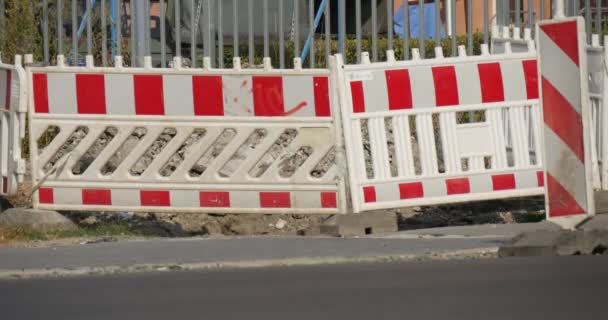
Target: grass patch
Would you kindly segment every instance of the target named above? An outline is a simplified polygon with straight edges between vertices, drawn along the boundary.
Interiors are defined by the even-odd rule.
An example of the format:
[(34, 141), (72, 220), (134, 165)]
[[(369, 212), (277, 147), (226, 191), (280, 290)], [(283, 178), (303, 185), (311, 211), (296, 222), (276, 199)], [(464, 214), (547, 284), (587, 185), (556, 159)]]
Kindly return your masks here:
[(45, 241), (58, 239), (75, 238), (88, 238), (111, 237), (123, 237), (146, 236), (144, 232), (134, 229), (127, 223), (115, 223), (113, 224), (101, 224), (89, 227), (82, 227), (76, 230), (70, 231), (52, 231), (44, 232), (25, 227), (11, 228), (0, 226), (0, 243), (12, 241)]

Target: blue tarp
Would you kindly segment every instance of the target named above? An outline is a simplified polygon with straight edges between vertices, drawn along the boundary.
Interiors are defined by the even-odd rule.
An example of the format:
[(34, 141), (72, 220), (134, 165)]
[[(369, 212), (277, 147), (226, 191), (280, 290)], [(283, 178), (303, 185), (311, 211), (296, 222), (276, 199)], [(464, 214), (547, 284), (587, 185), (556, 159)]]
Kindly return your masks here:
[[(429, 3), (424, 5), (424, 34), (425, 38), (434, 38), (435, 34), (435, 22), (436, 12), (434, 3)], [(419, 37), (420, 30), (419, 25), (419, 5), (409, 5), (409, 12), (410, 37), (416, 38)], [(403, 10), (401, 6), (400, 8), (395, 14), (394, 19), (395, 31), (400, 37), (404, 38), (403, 17)], [(441, 25), (440, 31), (440, 35), (442, 38), (446, 35), (443, 24)]]

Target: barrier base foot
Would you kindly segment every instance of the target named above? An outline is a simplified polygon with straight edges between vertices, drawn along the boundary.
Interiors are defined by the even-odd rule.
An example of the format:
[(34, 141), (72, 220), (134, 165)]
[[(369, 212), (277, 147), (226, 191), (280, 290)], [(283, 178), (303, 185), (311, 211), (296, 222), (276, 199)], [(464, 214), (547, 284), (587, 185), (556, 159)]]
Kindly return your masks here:
[(365, 213), (340, 215), (335, 215), (326, 220), (320, 227), (320, 233), (324, 235), (348, 237), (346, 236), (360, 236), (370, 234), (393, 232), (398, 231), (397, 218), (395, 212), (369, 212)]
[(596, 214), (599, 214), (608, 213), (608, 191), (595, 191), (594, 194), (596, 210)]

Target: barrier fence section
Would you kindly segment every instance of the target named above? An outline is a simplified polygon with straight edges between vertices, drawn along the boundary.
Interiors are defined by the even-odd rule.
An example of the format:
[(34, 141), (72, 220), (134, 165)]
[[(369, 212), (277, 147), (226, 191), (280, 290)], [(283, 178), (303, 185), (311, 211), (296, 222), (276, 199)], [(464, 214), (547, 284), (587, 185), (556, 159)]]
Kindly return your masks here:
[(1, 177), (0, 186), (0, 195), (7, 196), (14, 195), (17, 191), (18, 185), (23, 182), (25, 171), (25, 163), (22, 158), (21, 145), (21, 140), (25, 137), (26, 115), (27, 110), (26, 83), (26, 76), (25, 71), (21, 65), (21, 56), (16, 56), (14, 65), (3, 64), (0, 60), (0, 173)]
[[(606, 50), (600, 43), (600, 36), (594, 33), (591, 37), (591, 43), (586, 46), (587, 60), (589, 98), (591, 105), (592, 115), (591, 138), (591, 152), (593, 176), (593, 185), (595, 189), (608, 190), (608, 166), (604, 166), (604, 159), (608, 159), (608, 148), (603, 147), (608, 139), (608, 127), (604, 126), (604, 123), (608, 123), (608, 115), (604, 110), (605, 95), (608, 94), (608, 89), (605, 84), (605, 79), (608, 75), (608, 71), (605, 66), (605, 60)], [(530, 36), (530, 30), (526, 29), (524, 33), (524, 40), (518, 36), (519, 30), (515, 30), (511, 33), (509, 29), (504, 27), (501, 33), (498, 28), (494, 28), (492, 34), (492, 46), (491, 50), (493, 54), (509, 53), (514, 52), (526, 52), (529, 41), (533, 41)]]
[(419, 60), (414, 49), (414, 60), (396, 62), (392, 53), (388, 52), (389, 62), (371, 63), (366, 58), (361, 65), (343, 65), (339, 55), (334, 71), (338, 74), (341, 107), (349, 172), (349, 180), (354, 212), (397, 207), (428, 205), (543, 194), (544, 187), (540, 134), (541, 127), (536, 57), (534, 46), (532, 42), (527, 53), (490, 55), (487, 46), (482, 46), (482, 56), (467, 57), (464, 48), (460, 47), (460, 57), (444, 58), (440, 47), (436, 49), (436, 59)]
[(557, 19), (540, 22), (537, 26), (539, 49), (539, 69), (541, 85), (543, 114), (546, 179), (547, 183), (546, 194), (547, 219), (566, 225), (570, 221), (572, 227), (586, 219), (588, 215), (593, 215), (595, 211), (592, 183), (591, 134), (591, 105), (589, 99), (587, 60), (584, 19), (580, 17), (572, 18), (561, 18), (556, 14)]
[(267, 58), (263, 70), (240, 69), (240, 60), (236, 57), (234, 69), (212, 69), (207, 58), (202, 69), (182, 69), (180, 59), (176, 58), (172, 69), (151, 68), (151, 58), (146, 58), (145, 68), (106, 68), (93, 66), (93, 59), (89, 56), (86, 67), (66, 67), (62, 56), (57, 67), (28, 68), (30, 88), (30, 140), (33, 184), (37, 190), (33, 198), (35, 208), (60, 210), (151, 211), (175, 212), (334, 214), (346, 211), (345, 182), (333, 156), (341, 147), (341, 128), (332, 99), (333, 84), (328, 70), (302, 69), (298, 59), (294, 70), (273, 70)]

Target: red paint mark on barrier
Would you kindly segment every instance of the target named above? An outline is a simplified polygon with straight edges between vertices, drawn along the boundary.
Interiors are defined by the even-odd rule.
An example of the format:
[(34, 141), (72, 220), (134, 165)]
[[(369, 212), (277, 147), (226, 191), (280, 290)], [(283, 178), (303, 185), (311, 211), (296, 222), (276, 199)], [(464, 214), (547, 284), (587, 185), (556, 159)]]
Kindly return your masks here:
[(260, 192), (259, 197), (260, 195), (260, 204), (261, 208), (291, 208), (291, 199), (290, 192)]
[(36, 113), (49, 113), (48, 85), (47, 84), (47, 74), (33, 74), (33, 79), (34, 109)]
[(364, 201), (366, 203), (373, 203), (377, 201), (376, 192), (375, 187), (371, 186), (367, 186), (369, 187), (363, 187), (363, 191)]
[(223, 82), (221, 76), (192, 76), (193, 88), (194, 112), (195, 116), (224, 116), (223, 91)]
[(545, 186), (544, 179), (544, 172), (542, 171), (538, 171), (537, 174), (537, 182), (539, 187), (543, 187)]
[(283, 97), (283, 82), (282, 77), (253, 77), (253, 87), (254, 109), (255, 116), (267, 116), (271, 117), (278, 116), (283, 116), (285, 112)]
[(38, 198), (40, 203), (43, 204), (53, 204), (54, 202), (54, 190), (51, 188), (40, 188), (38, 191)]
[(416, 182), (414, 183), (407, 183), (399, 184), (400, 198), (401, 199), (407, 199), (420, 198), (424, 197), (424, 193), (423, 184), (420, 182)]
[(409, 71), (406, 68), (401, 70), (389, 70), (385, 71), (388, 94), (389, 106), (389, 110), (412, 109), (413, 105), (411, 86)]
[(492, 178), (493, 190), (496, 191), (507, 190), (511, 190), (516, 188), (516, 184), (515, 175), (513, 174), (503, 174), (501, 175), (493, 175)]
[(584, 163), (583, 125), (581, 116), (572, 106), (563, 95), (544, 78), (542, 78), (543, 107), (544, 117), (544, 122), (569, 148), (577, 156), (580, 161)]
[(79, 114), (106, 114), (105, 84), (104, 75), (98, 74), (76, 74), (77, 109)]
[(569, 22), (564, 22), (541, 25), (540, 28), (568, 57), (579, 67), (578, 37), (577, 26), (577, 21), (571, 21)]
[(200, 192), (199, 196), (200, 200), (200, 207), (230, 207), (230, 192)]
[(112, 205), (112, 201), (111, 190), (105, 189), (82, 189), (82, 205)]
[(135, 103), (136, 115), (165, 115), (164, 107), (163, 77), (160, 75), (134, 75), (134, 83)]
[(458, 87), (455, 69), (454, 66), (445, 66), (441, 67), (433, 67), (432, 70), (434, 82), (435, 90), (436, 105), (439, 107), (444, 106), (449, 106), (458, 105), (459, 103)]
[(12, 73), (10, 70), (6, 70), (6, 87), (5, 94), (6, 92), (5, 101), (5, 110), (10, 110), (11, 96), (12, 92), (11, 94), (12, 84), (11, 86), (12, 79)]
[(307, 106), (307, 102), (301, 102), (295, 107), (283, 113), (282, 116), (289, 116), (294, 114), (303, 108)]
[(467, 178), (459, 178), (457, 179), (447, 179), (446, 182), (447, 191), (448, 195), (463, 194), (471, 193), (470, 192), (470, 186), (469, 179)]
[(331, 116), (330, 104), (329, 87), (328, 77), (313, 77), (314, 87), (314, 93), (315, 113), (317, 117), (327, 117)]
[(140, 190), (140, 200), (142, 206), (165, 207), (170, 206), (170, 191), (162, 191)]
[(522, 62), (526, 84), (527, 98), (530, 99), (538, 99), (539, 97), (538, 75), (537, 62), (536, 60), (527, 60)]
[(7, 177), (3, 176), (2, 179), (2, 192), (5, 194), (9, 193), (8, 192), (8, 181)]
[(321, 204), (322, 208), (337, 208), (337, 196), (336, 192), (321, 192)]
[(504, 101), (504, 91), (502, 75), (500, 65), (500, 63), (488, 63), (484, 64), (478, 64), (478, 69), (481, 87), (482, 99), (483, 103), (499, 102)]
[(350, 84), (351, 88), (351, 92), (353, 104), (353, 112), (356, 113), (361, 113), (365, 112), (365, 103), (363, 85), (362, 81), (354, 81)]
[(568, 191), (554, 178), (547, 172), (547, 182), (549, 205), (549, 217), (554, 217), (585, 214), (585, 210), (581, 207)]

